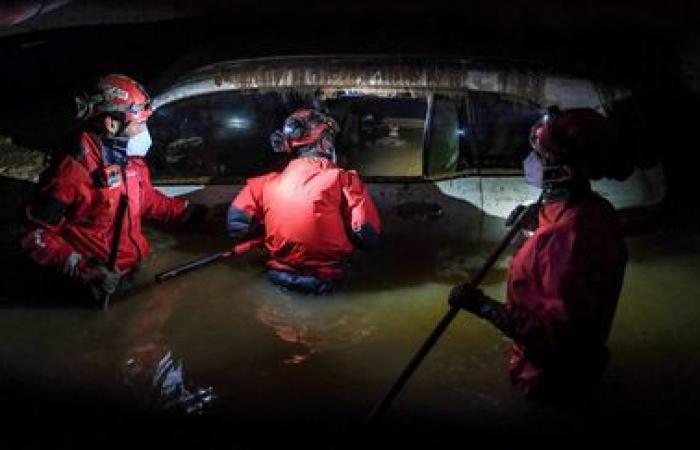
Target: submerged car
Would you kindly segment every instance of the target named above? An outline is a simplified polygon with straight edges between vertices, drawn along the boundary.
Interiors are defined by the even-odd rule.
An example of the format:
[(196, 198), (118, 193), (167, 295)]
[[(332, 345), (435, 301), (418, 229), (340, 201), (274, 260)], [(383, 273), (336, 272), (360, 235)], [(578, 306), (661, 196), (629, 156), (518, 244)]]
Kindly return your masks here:
[[(208, 204), (228, 203), (247, 178), (279, 167), (285, 161), (270, 148), (269, 136), (295, 108), (313, 105), (327, 110), (341, 125), (336, 147), (340, 166), (357, 170), (370, 188), (380, 210), (386, 234), (458, 237), (478, 242), (495, 240), (504, 232), (501, 224), (515, 206), (535, 201), (540, 191), (523, 183), (521, 163), (529, 151), (528, 133), (546, 106), (589, 107), (614, 118), (616, 110), (631, 94), (623, 88), (603, 85), (590, 80), (555, 75), (509, 63), (484, 62), (445, 58), (363, 56), (291, 57), (238, 60), (209, 65), (181, 77), (153, 99), (156, 112), (149, 124), (154, 142), (149, 158), (155, 184), (171, 196), (187, 193)], [(632, 223), (649, 224), (667, 195), (662, 166), (655, 160), (639, 165), (633, 149), (621, 146), (618, 153), (609, 155), (621, 167), (619, 179), (594, 180), (593, 188), (614, 204), (632, 233), (641, 230)]]

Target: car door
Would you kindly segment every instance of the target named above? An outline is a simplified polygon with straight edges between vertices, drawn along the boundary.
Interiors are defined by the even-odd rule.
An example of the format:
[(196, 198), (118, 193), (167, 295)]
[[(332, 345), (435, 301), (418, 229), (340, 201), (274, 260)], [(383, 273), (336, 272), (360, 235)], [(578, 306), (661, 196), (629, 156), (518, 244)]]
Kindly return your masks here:
[(445, 214), (439, 228), (439, 232), (454, 242), (461, 242), (471, 247), (479, 241), (480, 230), (483, 226), (481, 181), (478, 169), (474, 136), (468, 124), (467, 98), (463, 92), (435, 92), (431, 97), (430, 117), (426, 135), (425, 150), (425, 177), (438, 194), (432, 197), (432, 201), (436, 202)]
[(542, 110), (539, 104), (521, 97), (494, 92), (470, 91), (468, 106), (469, 128), (473, 136), (473, 143), (476, 148), (476, 163), (479, 168), (482, 198), (482, 206), (484, 217), (480, 237), (483, 242), (493, 242), (499, 240), (505, 232), (504, 220), (517, 205), (530, 203), (538, 197), (540, 190), (524, 183), (522, 175), (522, 162), (529, 152), (529, 130), (539, 118)]
[(412, 209), (411, 205), (422, 199), (420, 186), (423, 182), (423, 147), (429, 100), (424, 95), (410, 96), (378, 94), (350, 90), (337, 92), (335, 96), (326, 100), (329, 112), (339, 123), (341, 129), (336, 141), (339, 164), (344, 168), (356, 170), (369, 188), (377, 205), (383, 225), (383, 234), (390, 239), (404, 239), (406, 235), (428, 232), (435, 212)]

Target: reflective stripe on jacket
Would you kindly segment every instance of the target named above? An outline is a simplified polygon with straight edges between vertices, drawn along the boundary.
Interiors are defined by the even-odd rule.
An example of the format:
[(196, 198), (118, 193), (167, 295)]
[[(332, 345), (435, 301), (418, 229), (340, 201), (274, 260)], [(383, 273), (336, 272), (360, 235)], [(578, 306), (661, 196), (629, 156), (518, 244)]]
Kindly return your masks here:
[[(106, 179), (101, 144), (95, 135), (85, 132), (80, 135), (80, 155), (64, 157), (50, 179), (42, 187), (34, 201), (27, 207), (26, 212), (31, 229), (22, 240), (22, 247), (34, 261), (42, 265), (55, 266), (58, 270), (76, 272), (79, 277), (88, 259), (94, 258), (103, 263), (107, 262), (112, 240), (114, 221), (120, 193), (126, 193), (129, 199), (127, 211), (123, 223), (116, 264), (119, 271), (129, 271), (145, 257), (149, 250), (149, 245), (141, 225), (141, 219), (145, 217), (163, 220), (177, 219), (185, 210), (186, 200), (168, 197), (156, 190), (151, 184), (149, 170), (144, 160), (140, 158), (129, 158), (122, 173), (112, 179), (110, 184)], [(80, 256), (80, 265), (71, 267), (76, 261), (76, 255)]]

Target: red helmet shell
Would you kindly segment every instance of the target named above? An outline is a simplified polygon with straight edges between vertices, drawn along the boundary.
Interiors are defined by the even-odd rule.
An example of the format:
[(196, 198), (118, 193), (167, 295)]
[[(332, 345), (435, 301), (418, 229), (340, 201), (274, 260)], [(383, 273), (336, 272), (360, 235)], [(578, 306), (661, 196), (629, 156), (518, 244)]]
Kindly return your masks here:
[(532, 147), (543, 155), (557, 159), (571, 156), (586, 157), (588, 152), (598, 152), (611, 146), (614, 141), (614, 132), (607, 118), (594, 110), (589, 108), (577, 108), (565, 110), (549, 112), (531, 128), (530, 139)]
[(317, 142), (325, 132), (334, 135), (339, 131), (339, 127), (334, 119), (316, 110), (307, 108), (297, 110), (285, 120), (282, 131), (287, 143), (289, 150), (296, 148), (313, 144)]
[(123, 114), (125, 123), (146, 121), (153, 111), (150, 105), (150, 98), (143, 87), (136, 81), (126, 76), (117, 74), (109, 74), (99, 79), (97, 86), (97, 93), (82, 99), (77, 99), (79, 108), (78, 117), (84, 119), (89, 119), (104, 113)]

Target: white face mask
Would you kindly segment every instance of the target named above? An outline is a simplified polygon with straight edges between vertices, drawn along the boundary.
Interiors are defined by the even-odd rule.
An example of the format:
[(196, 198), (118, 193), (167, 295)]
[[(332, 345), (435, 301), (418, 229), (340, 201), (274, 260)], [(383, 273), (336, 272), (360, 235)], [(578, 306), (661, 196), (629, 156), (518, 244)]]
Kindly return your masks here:
[(127, 156), (134, 157), (145, 157), (152, 143), (152, 142), (148, 128), (144, 128), (142, 132), (129, 138), (126, 151)]

